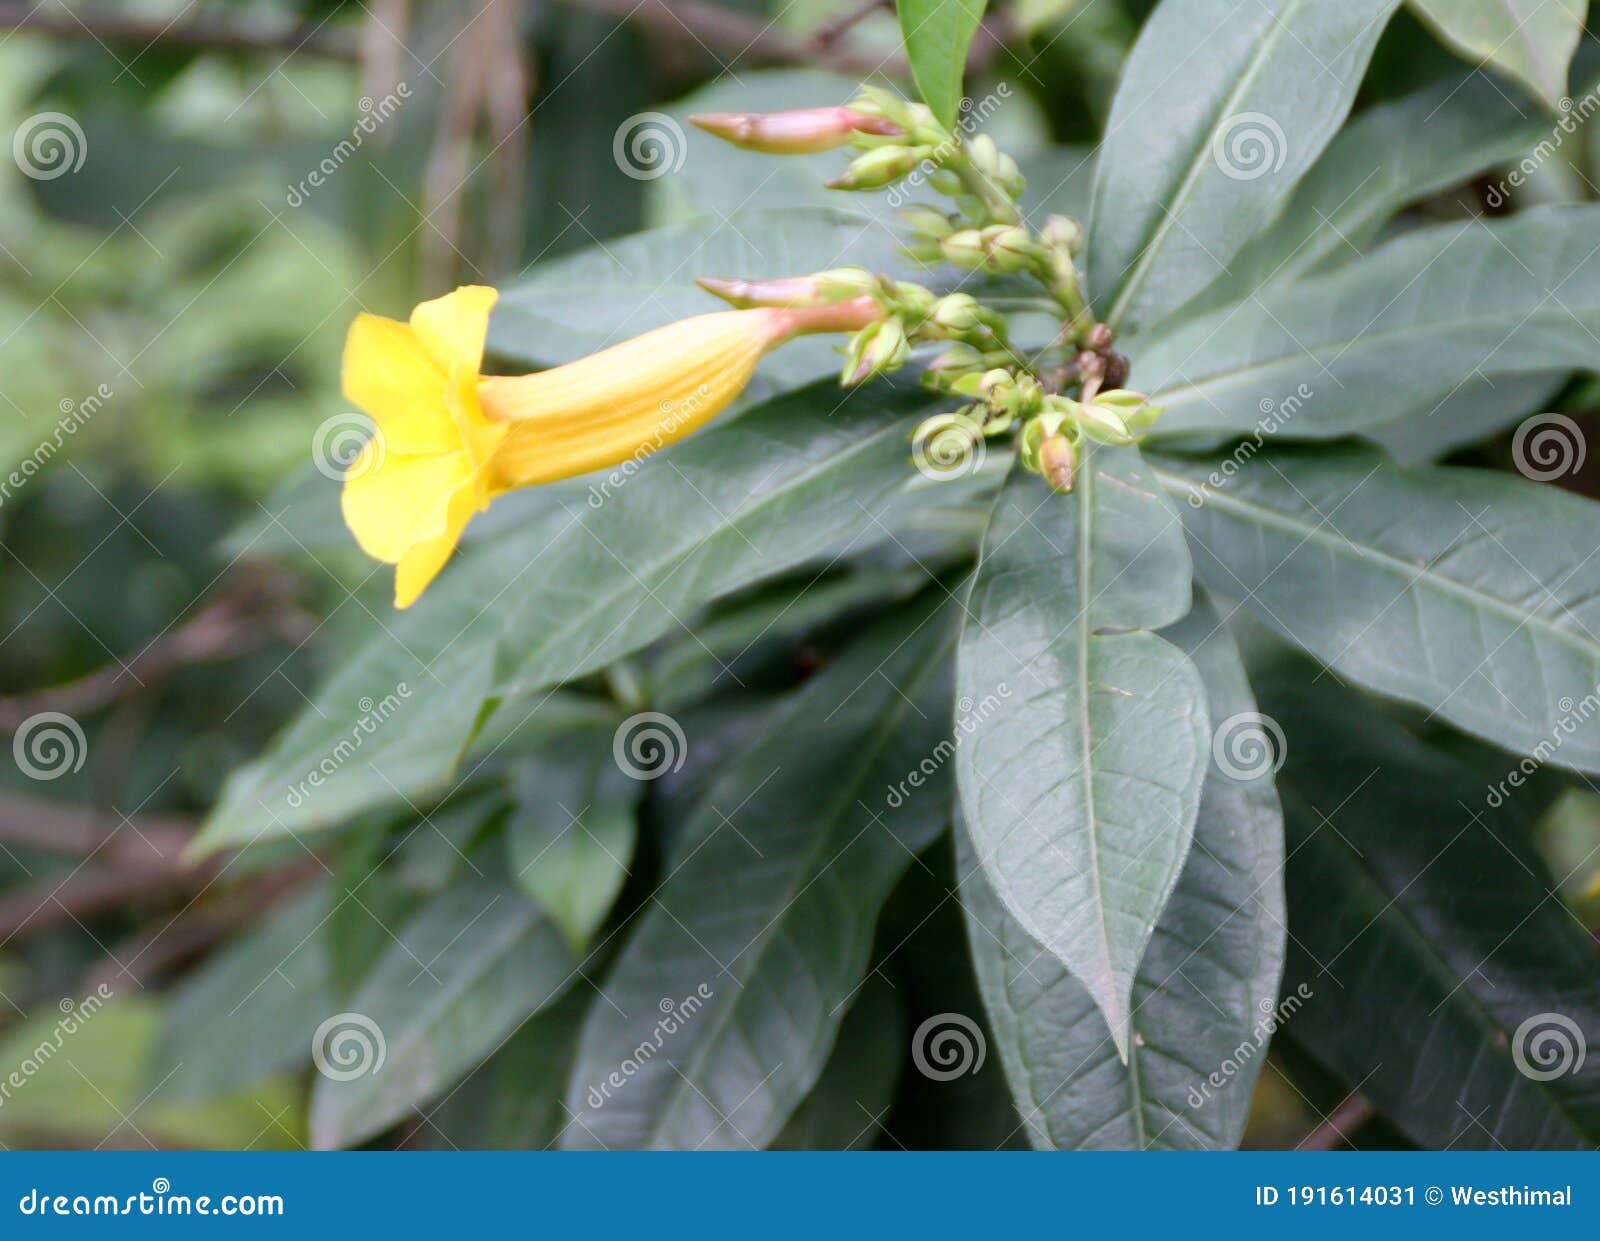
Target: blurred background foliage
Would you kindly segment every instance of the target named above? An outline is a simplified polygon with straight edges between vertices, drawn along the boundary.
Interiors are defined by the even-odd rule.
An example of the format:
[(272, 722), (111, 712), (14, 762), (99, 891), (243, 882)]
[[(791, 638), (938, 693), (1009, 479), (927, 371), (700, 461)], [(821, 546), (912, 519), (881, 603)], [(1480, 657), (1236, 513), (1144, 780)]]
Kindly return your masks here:
[[(458, 876), (463, 860), (499, 837), (539, 844), (538, 746), (516, 747), (440, 811), (361, 824), (317, 854), (295, 842), (194, 870), (176, 856), (232, 770), (259, 751), (338, 656), (388, 620), (388, 577), (359, 556), (337, 517), (337, 486), (311, 460), (319, 431), (346, 414), (337, 372), (345, 328), (358, 308), (392, 314), (461, 282), (509, 284), (544, 263), (507, 312), (524, 350), (557, 362), (604, 339), (619, 309), (668, 318), (590, 280), (619, 236), (774, 207), (838, 204), (819, 187), (829, 159), (749, 160), (691, 130), (683, 174), (643, 181), (611, 158), (617, 131), (640, 112), (759, 108), (840, 101), (875, 66), (903, 81), (893, 14), (852, 0), (726, 0), (678, 5), (536, 0), (161, 0), (73, 3), (0, 3), (0, 135), (54, 111), (81, 125), (87, 157), (72, 173), (39, 180), (0, 160), (0, 477), (55, 446), (0, 504), (0, 715), (9, 730), (43, 709), (69, 713), (88, 735), (84, 765), (46, 785), (0, 763), (0, 1069), (35, 1060), (41, 1044), (62, 1043), (0, 1107), (5, 1145), (302, 1147), (313, 1138), (421, 1145), (544, 1145), (559, 1129), (558, 1086), (584, 995), (543, 1010), (424, 1122), (410, 1104), (440, 1095), (467, 1064), (445, 1064), (409, 1098), (365, 1100), (377, 1122), (308, 1116), (306, 1023), (337, 1010), (393, 938), (386, 929)], [(930, 1011), (978, 1011), (942, 844), (901, 883), (877, 935), (896, 985), (870, 988), (852, 1011), (834, 1063), (777, 1144), (993, 1145), (1020, 1140), (998, 1067), (943, 1085), (903, 1072), (905, 1030)], [(1150, 5), (1139, 0), (1023, 0), (995, 7), (974, 49), (969, 94), (1014, 90), (992, 129), (1057, 211), (1079, 202), (1120, 63)], [(883, 555), (832, 577), (819, 607), (799, 610), (747, 658), (747, 693), (777, 703), (838, 645), (839, 630), (816, 621), (904, 594)], [(1259, 1090), (1251, 1142), (1292, 1146), (1342, 1091), (1286, 1043)], [(654, 652), (695, 713), (698, 760), (660, 798), (687, 798), (746, 716), (695, 688), (714, 675), (689, 647)], [(1364, 107), (1459, 70), (1459, 62), (1405, 16), (1380, 45)], [(1581, 858), (1600, 840), (1597, 799), (1569, 795), (1540, 828), (1552, 856)], [(625, 685), (572, 693), (538, 742), (610, 732)], [(1521, 192), (1531, 201), (1585, 196), (1587, 155), (1573, 147)], [(779, 582), (723, 607), (712, 619), (735, 630), (795, 601), (796, 586)], [(385, 97), (406, 97), (318, 187), (304, 181)], [(1541, 397), (1530, 392), (1461, 453), (1502, 461), (1506, 430)], [(66, 1040), (57, 1036), (65, 1007), (105, 984), (118, 996)], [(1413, 208), (1412, 220), (1482, 209), (1470, 185)], [(521, 496), (472, 528), (481, 539), (541, 503)], [(1588, 419), (1591, 392), (1570, 385), (1548, 406)], [(1570, 896), (1600, 918), (1592, 876)], [(611, 800), (631, 817), (627, 789), (577, 791)], [(64, 414), (88, 409), (78, 428), (55, 444)], [(492, 987), (471, 1014), (494, 1023)]]

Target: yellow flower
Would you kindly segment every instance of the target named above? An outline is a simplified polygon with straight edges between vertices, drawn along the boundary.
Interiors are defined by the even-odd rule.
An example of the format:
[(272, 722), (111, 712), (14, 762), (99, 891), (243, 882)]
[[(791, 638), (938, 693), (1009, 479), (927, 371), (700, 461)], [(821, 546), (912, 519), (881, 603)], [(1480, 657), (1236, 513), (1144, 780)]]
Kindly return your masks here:
[(378, 433), (348, 470), (341, 501), (345, 520), (365, 552), (396, 567), (395, 604), (407, 608), (443, 567), (472, 515), (507, 490), (587, 473), (666, 446), (690, 434), (728, 405), (746, 386), (763, 354), (800, 332), (853, 330), (881, 313), (869, 300), (807, 308), (765, 308), (718, 312), (679, 321), (567, 365), (517, 378), (480, 375), (493, 289), (470, 285), (416, 307), (407, 323), (362, 313), (350, 328), (344, 355), (343, 386), (346, 397), (374, 419)]

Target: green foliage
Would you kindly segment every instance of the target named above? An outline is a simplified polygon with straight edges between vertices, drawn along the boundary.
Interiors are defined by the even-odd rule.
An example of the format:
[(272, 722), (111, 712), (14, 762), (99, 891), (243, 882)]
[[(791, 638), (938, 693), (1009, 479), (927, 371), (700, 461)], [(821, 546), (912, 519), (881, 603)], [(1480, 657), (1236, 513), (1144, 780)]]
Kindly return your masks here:
[[(627, 1149), (982, 1147), (1228, 1149), (1305, 1123), (1279, 1096), (1327, 1111), (1354, 1092), (1378, 1119), (1351, 1142), (1539, 1149), (1600, 1145), (1600, 1059), (1562, 1051), (1600, 1027), (1600, 802), (1581, 791), (1600, 770), (1600, 517), (1591, 462), (1600, 282), (1588, 112), (1541, 109), (1600, 77), (1582, 3), (1396, 1), (1176, 0), (992, 7), (905, 1), (890, 15), (822, 1), (780, 17), (755, 52), (552, 5), (493, 40), (468, 40), (451, 5), (415, 5), (407, 101), (296, 205), (284, 195), (350, 137), (381, 64), (158, 46), (139, 82), (113, 81), (104, 50), (21, 33), (0, 48), (0, 120), (63, 111), (84, 123), (87, 163), (55, 179), (0, 167), (0, 473), (32, 462), (0, 495), (0, 711), (18, 759), (0, 781), (0, 1139), (6, 1144)], [(697, 277), (786, 290), (775, 313), (854, 311), (849, 330), (787, 342), (708, 426), (584, 477), (497, 494), (417, 605), (401, 613), (339, 516), (340, 340), (355, 310), (394, 315), (456, 283), (496, 283), (487, 370), (540, 371), (718, 307)], [(856, 123), (786, 160), (719, 142), (689, 115), (849, 106)], [(87, 761), (44, 781), (20, 760), (42, 711)], [(629, 167), (622, 134), (642, 119), (667, 146), (663, 169)], [(329, 33), (359, 34), (361, 5), (339, 7)]]

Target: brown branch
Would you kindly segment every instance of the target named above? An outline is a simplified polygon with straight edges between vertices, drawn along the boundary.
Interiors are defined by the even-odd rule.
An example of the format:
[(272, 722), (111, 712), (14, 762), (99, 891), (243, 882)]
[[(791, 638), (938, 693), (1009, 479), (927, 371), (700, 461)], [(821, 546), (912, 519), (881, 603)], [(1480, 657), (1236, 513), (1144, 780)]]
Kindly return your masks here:
[(878, 56), (840, 47), (819, 49), (807, 35), (796, 35), (764, 18), (747, 15), (704, 0), (554, 0), (560, 4), (643, 24), (662, 32), (680, 36), (687, 35), (719, 53), (731, 54), (734, 60), (820, 65), (860, 76), (878, 73), (903, 76), (908, 72), (904, 55)]
[(859, 0), (856, 4), (832, 18), (817, 25), (811, 33), (809, 42), (817, 50), (828, 50), (859, 23), (880, 10), (892, 8), (892, 0)]
[(281, 624), (269, 623), (265, 618), (277, 616), (288, 595), (283, 579), (249, 572), (237, 588), (220, 597), (179, 626), (157, 637), (131, 657), (69, 682), (41, 690), (0, 697), (0, 729), (15, 731), (31, 716), (46, 710), (76, 716), (100, 710), (161, 680), (183, 666), (225, 660), (246, 653), (282, 631)]
[(1348, 1139), (1376, 1115), (1373, 1105), (1361, 1094), (1352, 1094), (1321, 1124), (1304, 1138), (1294, 1149), (1306, 1151), (1334, 1151), (1345, 1145), (1353, 1145)]
[(138, 899), (198, 892), (215, 875), (215, 865), (205, 865), (186, 870), (88, 865), (66, 880), (48, 879), (16, 889), (0, 897), (0, 943), (76, 922)]
[(142, 50), (156, 44), (210, 50), (295, 54), (352, 62), (359, 58), (356, 43), (341, 29), (328, 29), (321, 23), (271, 24), (209, 18), (179, 22), (102, 10), (40, 10), (32, 5), (0, 4), (0, 29), (31, 30), (55, 36), (89, 40), (99, 43), (139, 44)]
[(17, 795), (0, 794), (0, 844), (15, 844), (86, 857), (103, 853), (105, 860), (140, 869), (172, 869), (178, 866), (180, 856), (194, 832), (191, 820), (171, 816), (142, 816), (128, 819), (95, 808), (70, 805)]

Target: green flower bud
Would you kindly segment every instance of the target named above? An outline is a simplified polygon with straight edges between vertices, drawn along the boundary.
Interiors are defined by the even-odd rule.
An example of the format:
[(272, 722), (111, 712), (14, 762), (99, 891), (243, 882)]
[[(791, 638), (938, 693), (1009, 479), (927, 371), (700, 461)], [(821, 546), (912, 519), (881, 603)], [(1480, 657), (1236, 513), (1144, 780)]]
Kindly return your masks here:
[(880, 290), (880, 282), (877, 276), (862, 267), (843, 267), (816, 273), (813, 278), (817, 283), (819, 295), (827, 301), (845, 300), (864, 295), (874, 295)]
[(1037, 247), (1026, 229), (1017, 226), (997, 225), (982, 229), (981, 237), (987, 261), (985, 265), (986, 269), (997, 274), (1010, 274), (1024, 269), (1037, 254)]
[(932, 309), (931, 320), (937, 327), (953, 333), (965, 333), (978, 327), (983, 321), (982, 311), (975, 299), (970, 294), (954, 293), (939, 299)]
[(1046, 245), (1054, 249), (1059, 249), (1071, 255), (1076, 255), (1081, 251), (1084, 240), (1084, 234), (1080, 225), (1073, 219), (1060, 215), (1051, 215), (1046, 218), (1040, 237)]
[(909, 355), (909, 344), (904, 327), (899, 319), (891, 316), (871, 324), (859, 331), (847, 347), (845, 364), (840, 381), (847, 386), (858, 384), (871, 377), (897, 368), (905, 362)]
[(956, 228), (951, 216), (930, 206), (922, 205), (914, 205), (899, 211), (898, 216), (908, 227), (914, 236), (939, 241), (949, 236)]
[(1069, 438), (1058, 434), (1045, 439), (1040, 446), (1038, 456), (1040, 472), (1054, 491), (1063, 494), (1071, 493), (1075, 484), (1077, 468), (1077, 451)]
[(925, 156), (924, 149), (890, 144), (869, 151), (853, 160), (844, 174), (827, 182), (827, 188), (856, 191), (882, 188), (910, 173)]
[(1127, 445), (1135, 442), (1135, 437), (1129, 430), (1121, 414), (1114, 409), (1096, 404), (1076, 404), (1073, 417), (1082, 434), (1097, 442), (1113, 445)]
[(983, 238), (979, 231), (974, 229), (965, 229), (953, 233), (942, 241), (941, 248), (947, 261), (961, 269), (976, 270), (985, 266), (987, 259)]
[(1153, 425), (1162, 412), (1162, 407), (1151, 404), (1145, 395), (1131, 390), (1115, 389), (1099, 393), (1094, 399), (1093, 406), (1110, 411), (1118, 416), (1130, 434), (1138, 435)]

